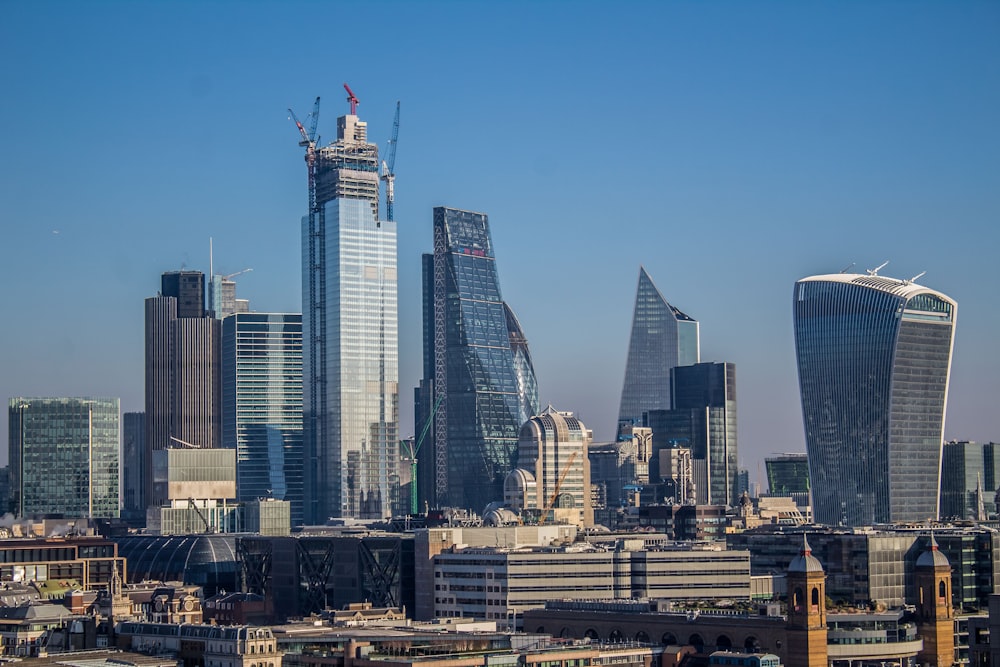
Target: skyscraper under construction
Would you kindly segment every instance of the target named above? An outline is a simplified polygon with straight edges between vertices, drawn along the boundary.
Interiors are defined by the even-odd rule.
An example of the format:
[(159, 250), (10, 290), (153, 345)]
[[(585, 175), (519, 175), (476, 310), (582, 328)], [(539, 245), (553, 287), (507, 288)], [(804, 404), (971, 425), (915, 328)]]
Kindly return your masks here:
[(396, 222), (379, 220), (379, 196), (378, 147), (367, 140), (367, 124), (356, 116), (357, 100), (348, 88), (351, 112), (337, 119), (337, 140), (321, 148), (315, 141), (315, 116), (309, 133), (300, 124), (309, 177), (309, 210), (302, 220), (303, 336), (304, 513), (307, 523), (323, 523), (328, 517), (379, 518), (391, 515), (393, 494), (398, 485), (398, 379)]

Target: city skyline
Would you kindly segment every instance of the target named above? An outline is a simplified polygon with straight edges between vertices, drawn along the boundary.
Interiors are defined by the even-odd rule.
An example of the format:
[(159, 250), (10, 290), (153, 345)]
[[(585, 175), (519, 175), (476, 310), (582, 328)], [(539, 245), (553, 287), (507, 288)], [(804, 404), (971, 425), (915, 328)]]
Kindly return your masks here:
[[(2, 269), (5, 312), (17, 314), (18, 325), (0, 334), (0, 393), (18, 395), (120, 395), (123, 412), (142, 409), (142, 302), (160, 273), (185, 267), (208, 271), (208, 238), (214, 237), (217, 273), (226, 275), (250, 266), (237, 291), (262, 312), (301, 311), (299, 219), (303, 210), (303, 163), (288, 105), (304, 116), (316, 94), (323, 96), (319, 132), (332, 138), (335, 118), (347, 112), (341, 85), (346, 80), (358, 94), (371, 139), (384, 148), (397, 98), (402, 103), (395, 218), (399, 223), (400, 389), (407, 398), (420, 379), (420, 254), (430, 250), (431, 208), (443, 204), (489, 212), (497, 255), (504, 258), (504, 293), (530, 337), (541, 402), (574, 411), (602, 443), (613, 436), (625, 365), (636, 269), (644, 265), (668, 299), (700, 320), (704, 361), (731, 361), (740, 368), (740, 462), (757, 480), (757, 463), (773, 452), (805, 451), (795, 364), (790, 298), (795, 280), (856, 264), (858, 273), (891, 259), (885, 273), (906, 278), (928, 270), (926, 281), (963, 304), (962, 323), (956, 335), (945, 438), (1000, 440), (1000, 365), (993, 332), (1000, 328), (991, 253), (1000, 201), (999, 151), (1000, 47), (994, 39), (1000, 8), (987, 3), (901, 7), (897, 5), (634, 5), (631, 13), (583, 3), (569, 16), (557, 6), (373, 5), (342, 10), (383, 28), (384, 46), (359, 63), (347, 63), (332, 43), (306, 40), (296, 8), (262, 3), (234, 13), (221, 6), (52, 5), (54, 13), (16, 2), (3, 8), (13, 29), (0, 46), (10, 67), (0, 74), (9, 102), (0, 109), (5, 151), (0, 217), (11, 256)], [(425, 39), (430, 26), (455, 33), (476, 29), (477, 45), (456, 59), (454, 49)], [(80, 161), (52, 195), (52, 159), (70, 149)], [(614, 124), (614, 140), (630, 142), (624, 167), (606, 168), (612, 151), (598, 142)], [(64, 283), (72, 277), (101, 288), (101, 304), (68, 297)], [(412, 406), (403, 398), (400, 436), (411, 436)], [(316, 7), (319, 23), (345, 17)], [(188, 35), (184, 49), (172, 37)]]

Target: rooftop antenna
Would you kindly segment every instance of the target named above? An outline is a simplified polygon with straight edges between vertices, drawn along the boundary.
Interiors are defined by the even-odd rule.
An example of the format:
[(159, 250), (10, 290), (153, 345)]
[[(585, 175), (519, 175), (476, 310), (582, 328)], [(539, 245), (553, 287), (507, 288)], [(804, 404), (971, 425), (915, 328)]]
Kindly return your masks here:
[(868, 269), (866, 273), (870, 276), (877, 276), (879, 271), (889, 264), (889, 260), (887, 260), (877, 267), (873, 269)]
[(842, 274), (846, 273), (848, 271), (853, 268), (856, 264), (857, 263), (853, 262), (841, 269), (839, 273)]
[(213, 253), (213, 240), (210, 236), (210, 271), (209, 273), (210, 281), (213, 275), (214, 276)]

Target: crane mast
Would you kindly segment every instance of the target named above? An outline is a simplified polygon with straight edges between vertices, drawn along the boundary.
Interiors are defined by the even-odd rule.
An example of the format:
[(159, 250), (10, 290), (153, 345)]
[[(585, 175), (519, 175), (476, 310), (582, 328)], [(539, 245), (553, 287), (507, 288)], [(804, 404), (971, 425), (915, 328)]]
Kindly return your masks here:
[(400, 104), (397, 100), (393, 125), (392, 134), (387, 146), (386, 155), (386, 160), (382, 160), (382, 172), (380, 178), (386, 185), (386, 217), (387, 221), (394, 221), (394, 181), (395, 173), (394, 169), (398, 136)]
[[(308, 257), (308, 303), (304, 303), (303, 317), (309, 328), (310, 340), (303, 344), (323, 351), (326, 328), (325, 231), (325, 209), (317, 203), (317, 183), (318, 165), (316, 128), (318, 123), (320, 97), (316, 97), (314, 104), (310, 126), (308, 132), (290, 108), (288, 111), (300, 134), (299, 146), (304, 147), (308, 181), (307, 237)], [(318, 418), (327, 400), (326, 394), (327, 388), (321, 370), (321, 355), (313, 353), (308, 355), (310, 378), (321, 378), (308, 394), (310, 405), (302, 407), (310, 423), (303, 425), (308, 434), (304, 449), (304, 464), (313, 477), (312, 483), (307, 480), (307, 488), (316, 486), (319, 482), (315, 478), (319, 470), (319, 451), (316, 443), (327, 441), (326, 420)], [(310, 505), (303, 508), (308, 518), (316, 515), (319, 499), (314, 493), (306, 502)]]

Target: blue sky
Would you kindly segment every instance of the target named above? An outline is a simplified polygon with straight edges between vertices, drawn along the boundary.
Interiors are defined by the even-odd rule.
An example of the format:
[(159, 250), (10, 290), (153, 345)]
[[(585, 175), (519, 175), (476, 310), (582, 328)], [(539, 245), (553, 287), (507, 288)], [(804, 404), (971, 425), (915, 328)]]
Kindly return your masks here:
[(300, 311), (300, 218), (306, 206), (305, 167), (287, 106), (303, 117), (322, 95), (319, 134), (332, 140), (337, 116), (347, 112), (343, 82), (355, 89), (372, 139), (385, 146), (396, 100), (401, 100), (396, 216), (399, 226), (402, 434), (413, 433), (411, 395), (420, 373), (420, 254), (431, 249), (431, 208), (443, 204), (489, 213), (502, 287), (530, 339), (543, 402), (578, 413), (599, 440), (610, 439), (616, 418), (639, 265), (644, 265), (669, 301), (702, 322), (702, 358), (737, 364), (741, 458), (756, 480), (758, 461), (771, 452), (804, 451), (792, 336), (791, 287), (802, 276), (890, 263), (881, 274), (905, 278), (927, 271), (921, 282), (957, 299), (959, 311), (946, 437), (1000, 440), (1000, 373), (997, 254), (1000, 193), (1000, 4), (993, 2), (576, 2), (248, 2), (6, 2), (0, 5), (0, 218), (3, 233), (0, 395), (119, 395), (125, 410), (143, 409), (143, 298), (156, 294), (160, 272), (183, 267), (208, 271), (208, 238), (214, 237), (216, 268), (227, 273), (254, 268), (238, 279), (238, 293), (260, 311)]

